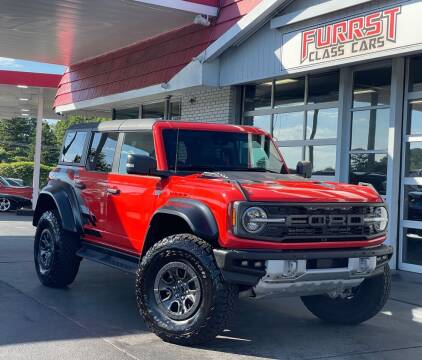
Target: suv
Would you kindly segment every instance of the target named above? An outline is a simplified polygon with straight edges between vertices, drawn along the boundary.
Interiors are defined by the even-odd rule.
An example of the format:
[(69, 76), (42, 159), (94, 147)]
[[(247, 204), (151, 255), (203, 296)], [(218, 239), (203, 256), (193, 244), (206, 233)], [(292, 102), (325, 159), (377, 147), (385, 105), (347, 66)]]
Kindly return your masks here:
[(378, 193), (371, 187), (309, 180), (312, 170), (309, 163), (299, 162), (297, 169), (298, 175), (290, 175), (282, 156), (269, 134), (254, 127), (150, 120), (142, 119), (78, 125), (69, 128), (65, 136), (59, 164), (49, 175), (49, 182), (40, 194), (32, 223), (37, 227), (34, 253), (36, 270), (41, 283), (51, 287), (65, 287), (74, 281), (82, 259), (88, 259), (126, 271), (136, 273), (136, 295), (139, 311), (153, 332), (166, 341), (179, 344), (197, 344), (211, 339), (224, 329), (239, 294), (257, 297), (268, 295), (300, 296), (306, 307), (318, 317), (329, 322), (355, 324), (368, 320), (379, 312), (388, 298), (391, 280), (388, 262), (392, 255), (392, 248), (384, 244), (388, 219), (386, 207)]

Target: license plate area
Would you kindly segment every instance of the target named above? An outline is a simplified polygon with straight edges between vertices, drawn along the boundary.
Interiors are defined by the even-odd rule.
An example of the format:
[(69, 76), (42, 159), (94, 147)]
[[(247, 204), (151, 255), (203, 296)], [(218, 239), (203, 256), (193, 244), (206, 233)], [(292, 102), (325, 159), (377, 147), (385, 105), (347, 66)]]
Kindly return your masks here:
[(348, 258), (337, 258), (331, 259), (327, 258), (329, 259), (311, 259), (307, 260), (306, 267), (307, 270), (328, 269), (348, 268)]

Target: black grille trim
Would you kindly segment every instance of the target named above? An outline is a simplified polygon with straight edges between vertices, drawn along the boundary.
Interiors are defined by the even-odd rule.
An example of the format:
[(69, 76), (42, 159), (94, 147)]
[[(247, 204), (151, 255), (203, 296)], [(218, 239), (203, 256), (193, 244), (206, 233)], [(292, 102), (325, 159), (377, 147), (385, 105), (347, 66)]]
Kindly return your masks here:
[[(236, 202), (235, 206), (237, 210), (237, 224), (234, 230), (235, 234), (240, 237), (273, 242), (288, 243), (321, 242), (344, 241), (364, 241), (377, 238), (386, 234), (386, 232), (376, 232), (373, 224), (364, 222), (364, 217), (372, 214), (376, 207), (385, 206), (385, 203), (290, 203), (286, 204), (262, 202)], [(267, 213), (268, 219), (285, 218), (286, 222), (274, 222), (268, 223), (262, 231), (256, 234), (251, 234), (245, 231), (239, 221), (242, 217), (244, 211), (251, 206), (258, 206), (263, 208)]]

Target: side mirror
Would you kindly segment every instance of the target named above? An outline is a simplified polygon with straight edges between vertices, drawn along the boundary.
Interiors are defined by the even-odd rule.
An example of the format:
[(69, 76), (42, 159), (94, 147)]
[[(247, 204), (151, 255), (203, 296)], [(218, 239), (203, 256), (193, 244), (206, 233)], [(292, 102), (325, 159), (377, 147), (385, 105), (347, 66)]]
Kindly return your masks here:
[(151, 175), (156, 169), (157, 165), (156, 160), (147, 155), (135, 154), (129, 154), (127, 160), (126, 166), (126, 170), (128, 174), (147, 175)]
[(313, 169), (312, 167), (312, 163), (308, 161), (299, 161), (297, 165), (296, 170), (297, 175), (301, 176), (305, 178), (311, 178)]

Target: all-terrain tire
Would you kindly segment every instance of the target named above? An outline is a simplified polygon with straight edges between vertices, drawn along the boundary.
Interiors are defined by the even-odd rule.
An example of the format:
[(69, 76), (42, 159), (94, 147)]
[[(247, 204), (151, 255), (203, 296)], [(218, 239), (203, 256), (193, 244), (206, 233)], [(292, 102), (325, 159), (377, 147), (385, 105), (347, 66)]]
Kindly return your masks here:
[[(224, 329), (232, 313), (238, 294), (238, 290), (236, 286), (225, 283), (221, 273), (215, 262), (211, 246), (203, 240), (191, 234), (180, 234), (167, 237), (154, 245), (141, 260), (136, 278), (136, 294), (138, 307), (140, 312), (150, 329), (164, 341), (181, 345), (191, 345), (203, 343), (213, 339)], [(161, 308), (154, 292), (154, 288), (159, 272), (167, 266), (180, 263), (185, 264), (193, 271), (199, 281), (201, 292), (201, 297), (195, 312), (189, 318), (181, 320), (175, 319), (170, 316)]]
[[(79, 248), (80, 240), (78, 235), (65, 231), (62, 226), (60, 218), (56, 211), (52, 210), (44, 212), (39, 220), (35, 236), (34, 249), (34, 257), (36, 272), (42, 284), (49, 287), (58, 288), (65, 287), (73, 282), (78, 272), (81, 258), (75, 254)], [(52, 247), (51, 254), (49, 259), (48, 266), (43, 266), (43, 262), (40, 256), (40, 250), (46, 248), (41, 242), (50, 243)]]
[(391, 275), (389, 265), (386, 264), (381, 274), (366, 279), (353, 291), (353, 295), (349, 298), (331, 298), (327, 295), (305, 296), (301, 298), (307, 309), (322, 320), (332, 323), (348, 325), (355, 325), (368, 320), (376, 315), (382, 309), (389, 297), (391, 286)]

